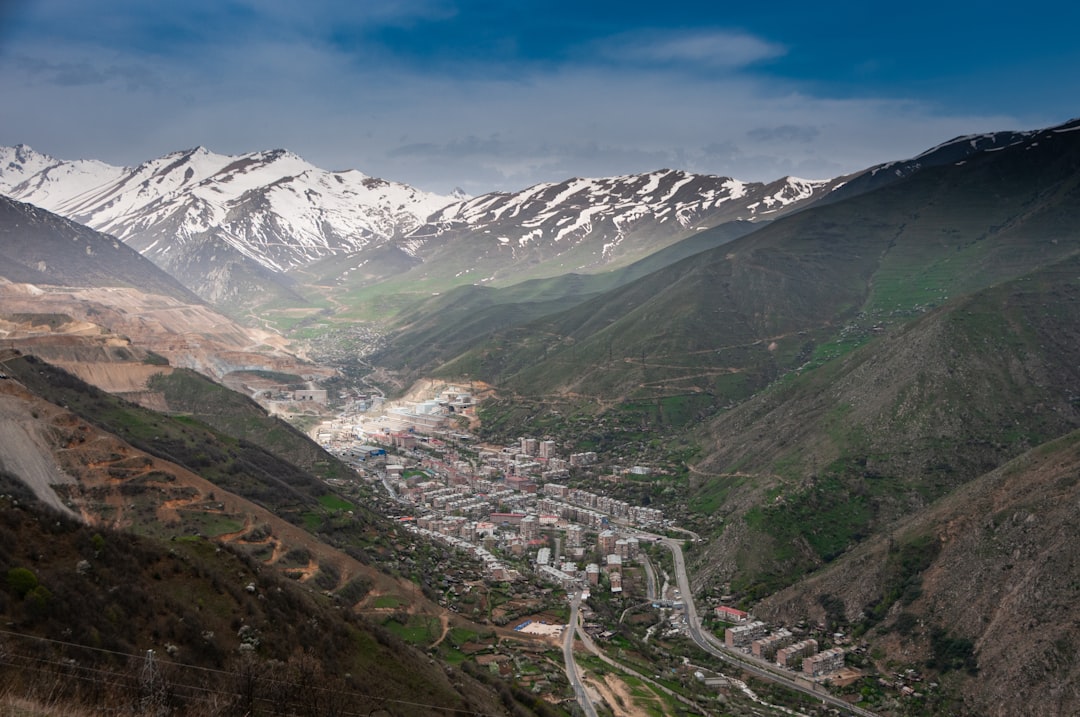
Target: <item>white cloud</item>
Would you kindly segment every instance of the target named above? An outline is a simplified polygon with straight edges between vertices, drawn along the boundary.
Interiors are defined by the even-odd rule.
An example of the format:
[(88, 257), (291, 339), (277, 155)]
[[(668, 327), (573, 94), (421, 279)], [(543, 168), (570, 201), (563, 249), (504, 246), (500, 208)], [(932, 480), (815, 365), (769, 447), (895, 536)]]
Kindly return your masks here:
[(637, 63), (687, 64), (710, 69), (737, 69), (760, 61), (785, 55), (786, 50), (783, 46), (746, 33), (717, 29), (680, 32), (666, 31), (635, 32), (622, 34), (606, 39), (597, 45), (601, 54), (609, 59)]
[[(641, 64), (629, 71), (621, 64), (567, 64), (558, 69), (515, 73), (511, 81), (473, 73), (430, 75), (358, 60), (356, 53), (319, 44), (306, 37), (261, 37), (207, 48), (196, 56), (142, 55), (73, 44), (62, 46), (22, 42), (0, 57), (0, 144), (26, 143), (61, 158), (93, 157), (129, 165), (174, 150), (202, 144), (222, 154), (285, 147), (330, 170), (348, 168), (442, 192), (459, 185), (472, 193), (520, 189), (536, 182), (647, 171), (665, 166), (763, 181), (789, 174), (824, 178), (912, 155), (959, 134), (1026, 126), (1014, 117), (950, 114), (914, 100), (875, 97), (840, 99), (816, 97), (793, 85), (739, 72), (738, 68), (784, 51), (779, 46), (750, 36), (712, 31), (679, 35), (652, 35), (635, 44), (624, 38), (606, 49)], [(684, 64), (725, 68), (715, 73), (685, 72)]]

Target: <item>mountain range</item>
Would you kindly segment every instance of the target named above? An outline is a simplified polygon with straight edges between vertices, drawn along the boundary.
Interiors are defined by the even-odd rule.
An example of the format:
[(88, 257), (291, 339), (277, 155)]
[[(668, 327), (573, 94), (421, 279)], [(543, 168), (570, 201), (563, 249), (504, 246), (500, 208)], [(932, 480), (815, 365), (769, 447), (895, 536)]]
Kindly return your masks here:
[(326, 257), (384, 242), (419, 225), (425, 217), (451, 199), (350, 171), (332, 172), (319, 169), (283, 149), (236, 156), (218, 155), (202, 147), (174, 153), (131, 167), (117, 167), (93, 160), (60, 161), (21, 146), (0, 148), (0, 192), (49, 210), (119, 238), (168, 271), (205, 298), (226, 305), (255, 289), (295, 298), (284, 275), (287, 270)]
[(366, 284), (373, 278), (417, 282), (437, 290), (463, 284), (514, 282), (530, 276), (554, 276), (572, 271), (588, 273), (633, 262), (693, 233), (727, 221), (759, 221), (781, 216), (828, 193), (845, 180), (808, 181), (789, 177), (767, 184), (668, 170), (629, 176), (542, 184), (514, 193), (494, 193), (475, 198), (436, 195), (353, 171), (327, 172), (282, 149), (228, 157), (200, 148), (172, 153), (133, 167), (117, 167), (93, 160), (62, 161), (20, 145), (0, 148), (0, 192), (51, 211), (121, 239), (218, 307), (232, 310), (284, 301), (292, 306), (316, 304), (328, 286), (352, 287), (358, 277)]

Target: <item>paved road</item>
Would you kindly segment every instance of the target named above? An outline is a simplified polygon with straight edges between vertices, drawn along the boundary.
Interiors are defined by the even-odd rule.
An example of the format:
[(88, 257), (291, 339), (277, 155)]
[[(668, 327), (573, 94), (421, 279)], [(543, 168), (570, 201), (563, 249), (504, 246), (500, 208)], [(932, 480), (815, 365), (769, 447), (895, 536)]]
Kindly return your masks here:
[(741, 669), (761, 678), (784, 685), (789, 688), (812, 696), (847, 712), (862, 717), (879, 717), (874, 713), (855, 706), (839, 698), (825, 692), (823, 687), (819, 690), (797, 682), (787, 675), (753, 662), (739, 654), (728, 650), (709, 632), (702, 629), (690, 587), (680, 540), (665, 538), (660, 541), (673, 553), (676, 578), (685, 606), (688, 627), (691, 637), (698, 646), (724, 661), (737, 666)]
[(657, 586), (657, 578), (655, 570), (647, 554), (642, 553), (642, 559), (647, 581), (647, 601), (656, 601), (658, 593)]
[(587, 717), (598, 717), (594, 706), (588, 695), (577, 668), (573, 652), (574, 637), (578, 626), (578, 619), (581, 596), (581, 592), (575, 592), (571, 602), (571, 610), (569, 624), (565, 632), (563, 650), (566, 673), (578, 701)]

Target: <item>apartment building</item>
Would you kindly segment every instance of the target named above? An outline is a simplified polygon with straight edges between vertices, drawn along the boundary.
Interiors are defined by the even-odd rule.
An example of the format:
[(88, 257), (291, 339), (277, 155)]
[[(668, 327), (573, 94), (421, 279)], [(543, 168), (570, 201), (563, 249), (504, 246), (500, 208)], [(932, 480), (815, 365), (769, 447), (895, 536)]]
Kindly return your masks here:
[(776, 654), (776, 662), (779, 666), (788, 668), (792, 667), (801, 659), (816, 653), (819, 645), (815, 639), (808, 639), (793, 644), (778, 650)]
[(769, 635), (764, 636), (756, 640), (751, 643), (751, 651), (754, 656), (770, 660), (774, 658), (778, 650), (792, 643), (794, 639), (793, 634), (788, 630), (782, 628)]
[(765, 634), (767, 627), (765, 623), (761, 621), (754, 621), (727, 628), (725, 632), (725, 643), (729, 648), (742, 649), (749, 647), (752, 641), (761, 637)]
[(804, 674), (811, 677), (816, 677), (838, 671), (844, 666), (844, 658), (845, 652), (843, 648), (836, 647), (807, 657), (803, 660), (802, 667)]

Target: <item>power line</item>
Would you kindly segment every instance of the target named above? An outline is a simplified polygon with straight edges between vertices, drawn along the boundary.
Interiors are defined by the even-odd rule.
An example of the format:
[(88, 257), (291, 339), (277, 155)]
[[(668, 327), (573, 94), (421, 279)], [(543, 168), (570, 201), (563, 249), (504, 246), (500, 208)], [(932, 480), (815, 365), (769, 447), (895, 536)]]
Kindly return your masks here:
[[(456, 708), (440, 705), (390, 698), (355, 692), (293, 682), (264, 675), (252, 675), (252, 679), (274, 685), (317, 691), (334, 695), (373, 701), (379, 704), (389, 703), (413, 707), (420, 707), (452, 713), (475, 715), (479, 717), (503, 717), (496, 714)], [(27, 634), (0, 629), (0, 635), (94, 652), (135, 660), (143, 660), (144, 656)], [(25, 659), (60, 667), (69, 671), (74, 669), (138, 682), (136, 678), (119, 672), (82, 666), (68, 662), (35, 657), (16, 655)], [(239, 673), (167, 660), (159, 660), (160, 664), (180, 670), (192, 670), (232, 677), (236, 677)], [(243, 697), (237, 693), (221, 691), (201, 686), (175, 682), (175, 686), (233, 697)], [(44, 668), (6, 662), (11, 653), (6, 654), (0, 649), (0, 664), (41, 672), (46, 672)], [(66, 676), (93, 682), (94, 678), (72, 674)], [(360, 713), (338, 712), (343, 715), (363, 717)], [(260, 701), (275, 701), (262, 697), (253, 697)]]

